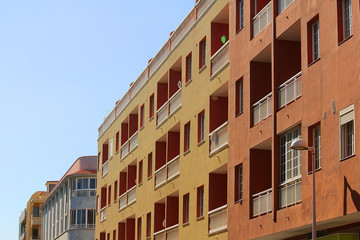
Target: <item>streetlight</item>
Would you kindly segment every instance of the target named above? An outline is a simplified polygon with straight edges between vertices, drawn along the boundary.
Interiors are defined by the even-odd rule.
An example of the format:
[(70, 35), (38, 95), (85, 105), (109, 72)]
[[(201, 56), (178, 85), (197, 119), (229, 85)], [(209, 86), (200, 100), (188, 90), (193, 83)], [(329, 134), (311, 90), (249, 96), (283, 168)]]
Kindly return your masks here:
[(294, 140), (291, 145), (290, 148), (294, 150), (306, 150), (311, 152), (312, 158), (312, 240), (316, 240), (316, 220), (315, 201), (315, 161), (314, 159), (315, 151), (314, 147), (309, 147), (305, 140), (301, 139), (296, 139), (298, 140)]

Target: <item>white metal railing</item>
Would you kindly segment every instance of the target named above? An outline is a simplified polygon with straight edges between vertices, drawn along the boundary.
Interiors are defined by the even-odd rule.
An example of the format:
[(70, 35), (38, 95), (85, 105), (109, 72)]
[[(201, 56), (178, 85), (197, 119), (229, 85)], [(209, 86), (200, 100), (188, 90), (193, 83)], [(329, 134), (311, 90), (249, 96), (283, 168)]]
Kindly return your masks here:
[(138, 146), (138, 131), (136, 131), (121, 147), (121, 160), (127, 156), (134, 148)]
[(272, 115), (272, 93), (270, 93), (254, 104), (253, 105), (252, 107), (253, 111), (253, 125), (254, 125), (265, 119), (271, 115)]
[(169, 100), (169, 115), (171, 114), (181, 106), (181, 87)]
[(291, 182), (279, 185), (279, 204), (280, 208), (284, 208), (290, 205), (293, 205), (302, 201), (302, 182), (301, 178), (300, 178)]
[(154, 240), (166, 240), (166, 233), (165, 229), (159, 231), (155, 233), (154, 234)]
[(125, 157), (129, 152), (129, 141), (126, 141), (121, 147), (121, 159)]
[(270, 1), (253, 19), (253, 37), (257, 36), (263, 29), (271, 23), (272, 17), (272, 4), (271, 6), (272, 1)]
[(105, 219), (106, 221), (106, 206), (104, 207), (100, 210), (100, 222), (104, 221)]
[(178, 155), (175, 157), (160, 168), (159, 169), (155, 171), (155, 188), (171, 180), (180, 174), (180, 165), (179, 161), (180, 159), (180, 155)]
[(285, 10), (290, 4), (294, 2), (294, 0), (278, 0), (278, 14), (279, 14)]
[(178, 240), (179, 236), (179, 227), (177, 223), (176, 225), (166, 228), (166, 240)]
[(295, 75), (282, 84), (278, 87), (279, 103), (278, 101), (279, 108), (280, 108), (287, 105), (288, 104), (292, 101), (301, 96), (302, 93), (301, 88), (301, 78), (302, 74), (301, 71)]
[(262, 214), (267, 213), (272, 211), (272, 188), (271, 188), (269, 189), (268, 189), (259, 193), (252, 195), (252, 215), (253, 217), (258, 216)]
[(104, 133), (115, 119), (127, 105), (130, 101), (136, 94), (139, 90), (146, 82), (156, 71), (160, 66), (161, 64), (192, 27), (200, 17), (211, 5), (211, 4), (217, 0), (200, 0), (185, 18), (183, 21), (170, 37), (159, 51), (149, 63), (145, 70), (144, 70), (133, 84), (129, 90), (117, 104), (111, 113), (106, 117), (104, 121), (98, 129), (99, 137)]
[(119, 196), (119, 210), (120, 210), (126, 207), (127, 205), (127, 192), (123, 193), (123, 194)]
[(210, 59), (211, 63), (211, 74), (212, 76), (216, 74), (219, 71), (228, 63), (229, 63), (229, 41), (227, 41)]
[(212, 234), (217, 232), (222, 231), (227, 229), (227, 220), (228, 222), (227, 213), (227, 205), (225, 205), (213, 210), (212, 210), (208, 212), (209, 220), (209, 234)]
[(164, 121), (167, 119), (169, 109), (168, 111), (168, 101), (160, 107), (157, 111), (156, 116), (157, 114), (157, 125), (159, 125)]
[(102, 177), (104, 177), (108, 172), (108, 159), (102, 166)]
[(136, 185), (134, 186), (130, 189), (128, 190), (127, 195), (127, 205), (129, 205), (136, 201)]
[(155, 187), (157, 187), (161, 185), (166, 182), (166, 164), (160, 168), (159, 169), (155, 171)]
[(228, 142), (228, 123), (226, 120), (226, 122), (213, 131), (209, 134), (210, 142), (210, 155), (214, 154), (216, 152), (222, 148), (222, 147), (227, 146)]

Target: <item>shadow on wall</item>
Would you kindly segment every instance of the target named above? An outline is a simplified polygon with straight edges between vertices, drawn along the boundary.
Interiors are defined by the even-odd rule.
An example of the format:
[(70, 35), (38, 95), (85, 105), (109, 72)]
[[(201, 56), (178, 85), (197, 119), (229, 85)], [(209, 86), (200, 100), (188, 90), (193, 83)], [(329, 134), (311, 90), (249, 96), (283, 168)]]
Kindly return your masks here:
[(349, 190), (351, 195), (351, 198), (358, 212), (360, 212), (360, 194), (356, 191), (352, 189), (348, 182), (346, 177), (344, 177), (344, 207), (343, 212), (345, 216), (347, 213), (347, 197), (348, 191), (346, 190)]

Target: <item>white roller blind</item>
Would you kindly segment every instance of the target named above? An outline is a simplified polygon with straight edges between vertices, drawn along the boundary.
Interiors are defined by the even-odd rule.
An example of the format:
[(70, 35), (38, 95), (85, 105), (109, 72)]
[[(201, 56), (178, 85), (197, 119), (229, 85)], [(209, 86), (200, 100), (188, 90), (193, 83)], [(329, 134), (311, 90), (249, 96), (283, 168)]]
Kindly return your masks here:
[(340, 125), (346, 124), (347, 123), (353, 120), (354, 118), (354, 105), (351, 105), (346, 108), (340, 111), (339, 116), (340, 114)]

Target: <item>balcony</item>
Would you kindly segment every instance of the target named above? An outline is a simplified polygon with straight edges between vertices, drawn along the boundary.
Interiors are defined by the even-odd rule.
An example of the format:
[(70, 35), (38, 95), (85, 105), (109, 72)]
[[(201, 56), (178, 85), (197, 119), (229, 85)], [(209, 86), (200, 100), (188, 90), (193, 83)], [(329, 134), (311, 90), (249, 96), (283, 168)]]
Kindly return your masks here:
[(95, 228), (95, 224), (70, 224), (70, 229), (93, 229)]
[(294, 2), (294, 0), (278, 0), (278, 14), (279, 14), (285, 10), (290, 4)]
[(120, 196), (119, 197), (119, 211), (125, 208), (130, 205), (136, 201), (136, 185), (124, 193)]
[(225, 122), (220, 126), (209, 134), (210, 142), (210, 153), (209, 155), (211, 156), (222, 150), (224, 148), (228, 146), (228, 122)]
[(167, 182), (180, 175), (180, 167), (179, 165), (180, 155), (178, 155), (170, 161), (156, 171), (155, 172), (155, 188), (157, 188), (161, 186)]
[(157, 116), (157, 126), (161, 125), (164, 121), (178, 109), (181, 107), (181, 89), (179, 89), (173, 96), (158, 109), (156, 114)]
[(228, 66), (229, 62), (229, 41), (227, 41), (211, 58), (210, 60), (211, 62), (211, 79), (212, 79), (227, 66)]
[(32, 226), (39, 225), (41, 225), (41, 217), (38, 216), (38, 217), (31, 216), (31, 222)]
[(72, 190), (72, 194), (71, 196), (72, 198), (77, 197), (95, 197), (96, 195), (96, 189), (75, 189), (77, 190)]
[(254, 104), (253, 103), (252, 109), (253, 107), (253, 125), (255, 125), (268, 117), (272, 115), (272, 93), (269, 93), (269, 94)]
[(301, 178), (296, 179), (291, 182), (290, 182), (279, 185), (279, 208), (283, 208), (294, 205), (301, 202), (302, 200), (302, 182)]
[(138, 146), (138, 131), (136, 131), (121, 147), (121, 160), (125, 158), (128, 154)]
[(100, 222), (102, 222), (106, 220), (106, 206), (104, 207), (100, 210)]
[(259, 193), (252, 195), (252, 216), (254, 217), (262, 215), (268, 213), (272, 211), (272, 188), (268, 189)]
[(227, 229), (227, 205), (225, 205), (213, 210), (212, 210), (208, 212), (209, 220), (209, 235), (215, 234), (223, 231)]
[(108, 174), (108, 161), (106, 161), (102, 166), (102, 177), (103, 177)]
[(286, 81), (278, 87), (279, 103), (278, 102), (279, 108), (281, 108), (289, 104), (293, 101), (300, 97), (302, 93), (301, 88), (301, 77), (302, 75), (301, 71)]
[(255, 37), (271, 23), (272, 17), (272, 1), (270, 1), (260, 12), (256, 14), (256, 15), (253, 19), (253, 37)]
[(179, 232), (179, 227), (177, 223), (176, 225), (169, 227), (155, 233), (154, 234), (154, 239), (157, 240), (178, 240), (179, 236), (178, 238)]

